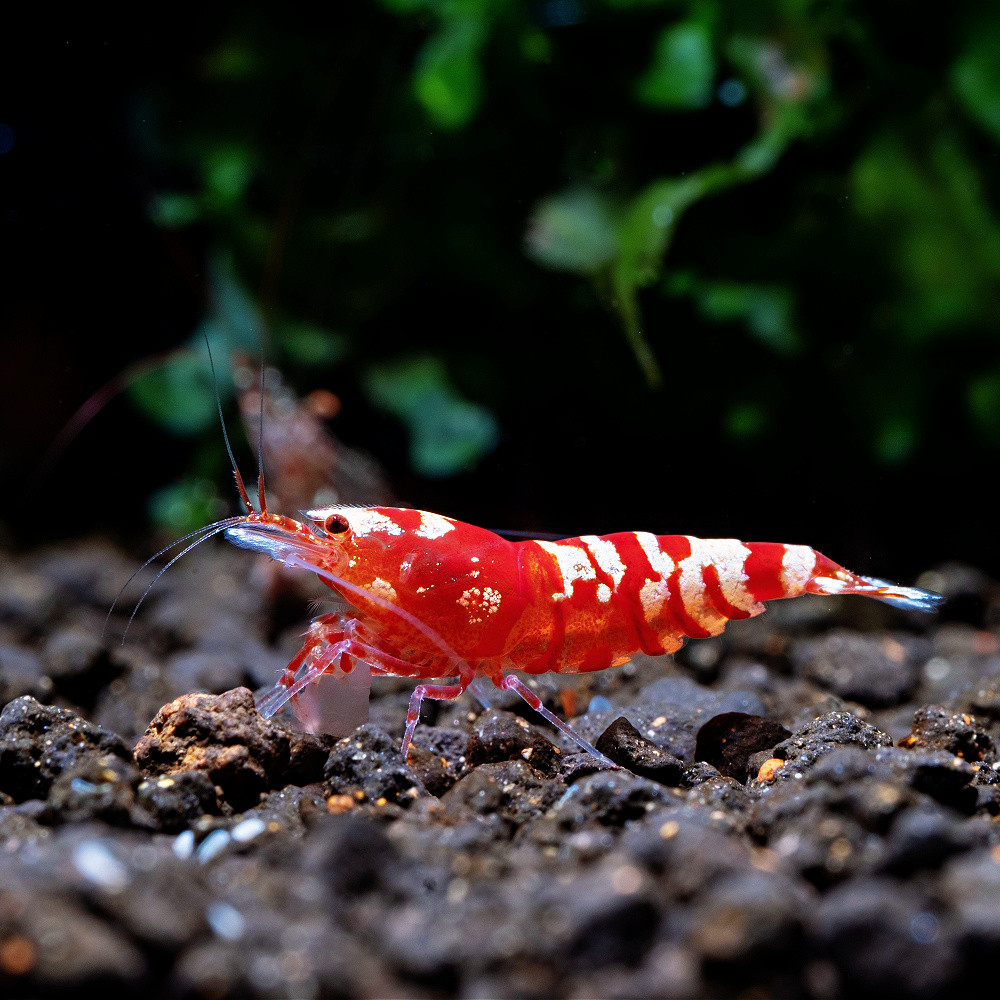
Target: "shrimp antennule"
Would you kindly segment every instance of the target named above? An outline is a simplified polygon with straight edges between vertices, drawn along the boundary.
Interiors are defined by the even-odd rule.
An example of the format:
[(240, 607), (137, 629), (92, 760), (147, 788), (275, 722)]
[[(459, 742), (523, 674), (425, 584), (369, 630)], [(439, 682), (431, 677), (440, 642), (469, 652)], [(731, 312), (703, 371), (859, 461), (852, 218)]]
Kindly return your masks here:
[[(208, 338), (206, 333), (205, 340), (209, 358), (212, 379), (220, 422), (228, 455), (239, 494), (248, 511), (251, 515), (256, 513), (250, 500), (232, 450), (223, 415), (217, 377), (210, 345)], [(263, 499), (262, 465), (259, 481), (259, 491), (261, 502), (261, 513), (265, 513)]]

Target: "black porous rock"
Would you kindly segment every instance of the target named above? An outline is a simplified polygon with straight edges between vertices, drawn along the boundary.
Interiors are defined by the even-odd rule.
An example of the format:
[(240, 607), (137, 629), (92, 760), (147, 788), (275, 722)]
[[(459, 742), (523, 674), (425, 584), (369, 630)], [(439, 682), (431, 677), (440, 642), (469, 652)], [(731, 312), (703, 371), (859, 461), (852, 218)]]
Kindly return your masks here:
[(206, 770), (194, 770), (175, 772), (141, 780), (136, 789), (136, 802), (143, 809), (155, 817), (159, 827), (165, 832), (176, 832), (188, 827), (204, 814), (220, 814), (221, 806), (216, 786)]
[(838, 746), (855, 746), (868, 750), (892, 746), (892, 740), (887, 734), (849, 712), (830, 712), (809, 722), (788, 738), (775, 745), (771, 751), (766, 751), (752, 755), (748, 762), (750, 773), (756, 773), (769, 756), (786, 762), (785, 766), (775, 772), (778, 779), (785, 779), (790, 775), (812, 766), (823, 756)]
[(994, 736), (1000, 729), (1000, 672), (994, 673), (978, 682), (959, 699), (959, 707), (963, 710), (988, 721), (994, 726)]
[(0, 714), (0, 789), (19, 802), (31, 798), (44, 798), (58, 776), (87, 757), (109, 754), (131, 761), (130, 749), (119, 737), (86, 721), (70, 711), (52, 706), (42, 706), (30, 696), (23, 696), (8, 703)]
[(514, 760), (491, 764), (479, 765), (454, 785), (442, 798), (443, 815), (453, 822), (460, 822), (462, 811), (501, 822), (508, 833), (535, 817), (550, 805), (556, 790), (551, 783), (543, 782), (532, 768), (523, 760)]
[(484, 763), (493, 763), (517, 759), (525, 760), (536, 770), (549, 775), (557, 773), (561, 765), (562, 752), (524, 719), (513, 713), (490, 707), (477, 718), (472, 731), (478, 741), (477, 756)]
[(282, 783), (289, 764), (291, 739), (286, 731), (264, 719), (255, 709), (252, 692), (245, 688), (237, 688), (219, 695), (196, 693), (182, 696), (160, 710), (135, 748), (135, 760), (145, 774), (153, 777), (195, 770), (205, 771), (238, 812), (255, 804), (261, 793)]
[(398, 745), (388, 736), (372, 724), (365, 724), (350, 735), (338, 741), (330, 753), (323, 769), (325, 786), (329, 794), (361, 795), (359, 800), (381, 805), (388, 803), (407, 807), (427, 792), (414, 772), (400, 757)]
[(328, 735), (294, 731), (289, 734), (290, 738), (288, 763), (280, 780), (289, 784), (302, 785), (317, 783), (322, 781), (325, 764), (337, 742), (336, 738)]
[[(17, 995), (60, 995), (69, 990), (106, 989), (126, 990), (134, 996), (147, 972), (147, 960), (141, 948), (126, 931), (87, 911), (86, 906), (77, 900), (34, 891), (27, 887), (13, 889), (5, 887), (5, 913), (0, 916), (0, 938), (5, 942), (23, 942), (21, 964), (14, 965), (14, 975), (23, 982), (26, 974), (34, 987), (29, 991), (17, 991)], [(9, 949), (1, 979), (10, 982), (11, 962)]]
[(403, 868), (397, 850), (377, 823), (363, 815), (327, 817), (312, 832), (306, 843), (302, 863), (306, 870), (314, 872), (330, 890), (343, 897), (355, 897), (383, 889), (393, 889), (396, 881), (402, 876)]
[(919, 657), (909, 637), (889, 636), (875, 637), (842, 630), (834, 630), (822, 637), (800, 643), (792, 657), (794, 668), (798, 674), (818, 683), (844, 698), (874, 707), (898, 704), (914, 690), (919, 680)]
[(595, 743), (596, 748), (610, 759), (635, 774), (669, 786), (680, 785), (685, 769), (684, 762), (645, 738), (624, 717), (620, 717), (604, 731)]
[(984, 821), (972, 824), (953, 810), (926, 800), (915, 803), (913, 808), (901, 811), (895, 818), (888, 835), (885, 853), (879, 865), (881, 871), (899, 877), (911, 875), (922, 870), (937, 869), (949, 858), (989, 845), (991, 837), (990, 822)]
[(440, 797), (478, 763), (484, 760), (483, 746), (477, 735), (458, 728), (418, 725), (409, 752), (407, 762), (427, 790), (433, 795)]
[(557, 915), (558, 931), (548, 942), (550, 950), (577, 969), (601, 968), (613, 964), (633, 965), (641, 960), (653, 941), (660, 913), (651, 883), (643, 877), (641, 871), (623, 859), (608, 859), (598, 870), (584, 873), (563, 885), (556, 884), (541, 897), (545, 912)]
[(46, 817), (49, 822), (69, 823), (99, 820), (112, 825), (125, 826), (156, 827), (153, 818), (137, 807), (136, 790), (141, 778), (139, 771), (132, 763), (112, 754), (90, 756), (62, 773), (55, 780), (48, 795)]
[(899, 746), (907, 749), (940, 750), (962, 758), (972, 763), (983, 761), (996, 763), (995, 745), (989, 735), (980, 728), (972, 717), (963, 713), (953, 713), (940, 706), (929, 705), (918, 709), (914, 716), (912, 732), (900, 741)]
[(875, 996), (879, 994), (927, 998), (945, 995), (945, 989), (956, 987), (962, 964), (956, 941), (940, 918), (936, 904), (915, 889), (890, 879), (874, 878), (850, 882), (831, 890), (805, 914), (820, 957), (830, 962), (834, 970), (832, 985), (836, 996)]
[(674, 801), (672, 791), (658, 783), (622, 770), (616, 771), (606, 770), (585, 777), (571, 785), (551, 809), (550, 816), (562, 830), (572, 830), (595, 824), (620, 828), (628, 821), (641, 819), (658, 806)]
[(750, 757), (767, 748), (772, 748), (791, 734), (785, 727), (774, 721), (763, 717), (740, 712), (729, 712), (714, 716), (698, 730), (695, 754), (696, 761), (704, 761), (714, 766), (721, 773), (742, 782), (746, 780)]
[(972, 786), (978, 770), (967, 761), (945, 751), (909, 751), (896, 748), (887, 748), (879, 751), (874, 759), (881, 764), (888, 763), (892, 772), (900, 777), (911, 787), (954, 809), (971, 814), (975, 811), (978, 800), (976, 788)]
[(762, 961), (794, 961), (795, 953), (800, 949), (802, 916), (813, 903), (809, 890), (786, 874), (750, 870), (728, 873), (714, 883), (712, 892), (703, 896), (690, 913), (690, 939), (714, 978), (721, 975), (723, 966), (739, 966)]

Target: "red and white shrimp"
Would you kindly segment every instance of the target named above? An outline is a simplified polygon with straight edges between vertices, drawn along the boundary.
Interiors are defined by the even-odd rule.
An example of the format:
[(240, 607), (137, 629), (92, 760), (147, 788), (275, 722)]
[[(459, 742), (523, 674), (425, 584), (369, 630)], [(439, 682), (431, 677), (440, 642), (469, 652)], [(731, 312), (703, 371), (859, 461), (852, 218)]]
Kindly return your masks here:
[(401, 750), (405, 760), (423, 699), (454, 699), (480, 676), (519, 694), (529, 705), (596, 757), (606, 758), (542, 705), (538, 697), (513, 673), (586, 672), (623, 664), (640, 651), (655, 656), (677, 650), (685, 639), (718, 635), (729, 621), (761, 614), (765, 601), (805, 594), (861, 594), (907, 608), (931, 610), (941, 601), (939, 595), (854, 574), (808, 546), (632, 532), (549, 541), (510, 541), (493, 532), (437, 514), (404, 508), (331, 506), (302, 512), (302, 521), (262, 511), (225, 524), (226, 537), (237, 545), (265, 553), (285, 565), (315, 572), (352, 608), (351, 614), (328, 614), (313, 621), (302, 649), (258, 707), (268, 717), (325, 676), (347, 681), (355, 671), (428, 679), (456, 676), (454, 684), (418, 684), (412, 693)]

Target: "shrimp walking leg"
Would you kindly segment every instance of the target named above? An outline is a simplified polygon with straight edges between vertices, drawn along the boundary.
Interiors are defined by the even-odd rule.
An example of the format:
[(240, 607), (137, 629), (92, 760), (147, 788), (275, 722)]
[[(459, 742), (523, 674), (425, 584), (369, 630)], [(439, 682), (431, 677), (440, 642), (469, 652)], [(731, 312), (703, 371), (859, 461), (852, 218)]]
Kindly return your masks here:
[(270, 718), (274, 715), (305, 688), (319, 679), (339, 662), (343, 656), (349, 655), (351, 643), (346, 639), (342, 639), (329, 644), (319, 641), (308, 643), (291, 662), (273, 688), (258, 700), (256, 707), (265, 718)]
[(545, 707), (536, 694), (515, 675), (509, 674), (503, 677), (499, 686), (504, 690), (512, 691), (518, 694), (530, 707), (601, 763), (612, 768), (619, 767), (595, 747), (576, 733), (570, 726)]
[(465, 690), (468, 685), (468, 680), (462, 679), (457, 683), (450, 685), (431, 685), (421, 684), (415, 687), (409, 702), (405, 731), (401, 747), (401, 755), (404, 761), (407, 759), (408, 750), (411, 743), (414, 730), (419, 720), (421, 702), (425, 697), (434, 700), (452, 700), (460, 696)]

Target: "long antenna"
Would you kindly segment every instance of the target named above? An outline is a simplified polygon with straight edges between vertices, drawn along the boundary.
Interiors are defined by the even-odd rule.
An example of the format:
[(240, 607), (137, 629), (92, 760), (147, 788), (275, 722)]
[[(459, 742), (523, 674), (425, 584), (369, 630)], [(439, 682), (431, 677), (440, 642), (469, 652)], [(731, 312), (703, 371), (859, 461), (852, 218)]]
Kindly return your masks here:
[(209, 358), (212, 378), (216, 399), (218, 413), (226, 447), (239, 494), (243, 502), (246, 506), (249, 514), (256, 513), (247, 493), (243, 480), (235, 460), (224, 421), (222, 410), (217, 378), (209, 340), (206, 332), (204, 336)]
[(261, 514), (266, 514), (265, 484), (264, 475), (263, 454), (264, 410), (265, 376), (264, 357), (264, 348), (262, 339), (260, 357), (260, 394), (259, 417), (258, 466), (258, 493), (259, 505)]

